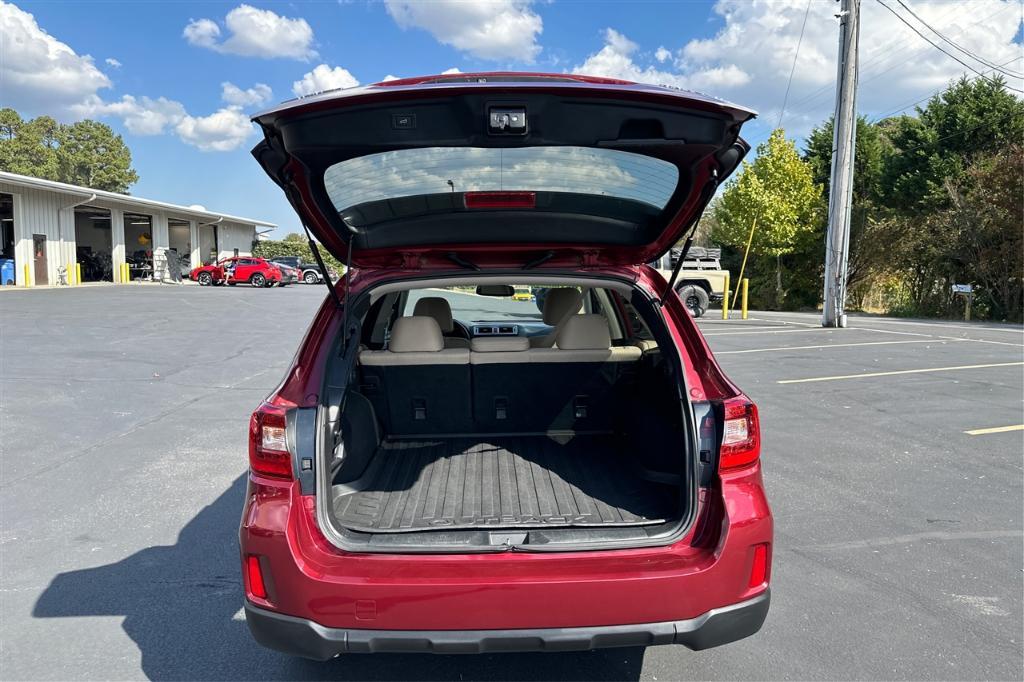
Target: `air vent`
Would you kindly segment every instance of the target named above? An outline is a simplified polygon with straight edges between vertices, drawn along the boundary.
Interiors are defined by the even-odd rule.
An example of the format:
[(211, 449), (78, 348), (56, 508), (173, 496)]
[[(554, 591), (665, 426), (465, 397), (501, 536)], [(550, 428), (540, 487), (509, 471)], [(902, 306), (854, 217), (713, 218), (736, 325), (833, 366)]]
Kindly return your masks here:
[(477, 325), (473, 327), (473, 336), (518, 336), (518, 325)]

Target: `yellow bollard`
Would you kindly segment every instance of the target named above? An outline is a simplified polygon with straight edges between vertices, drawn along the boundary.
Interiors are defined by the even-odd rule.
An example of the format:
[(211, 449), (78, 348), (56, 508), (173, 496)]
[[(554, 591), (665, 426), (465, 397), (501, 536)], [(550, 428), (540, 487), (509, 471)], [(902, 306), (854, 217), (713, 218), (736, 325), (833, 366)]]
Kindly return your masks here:
[(724, 288), (722, 306), (722, 320), (729, 320), (729, 304), (730, 282), (729, 272), (726, 272), (724, 280)]
[(741, 282), (742, 289), (741, 300), (741, 316), (743, 320), (748, 319), (748, 296), (749, 278), (744, 278)]
[(75, 271), (73, 262), (69, 262), (67, 269), (67, 285), (72, 287), (75, 283)]
[(27, 263), (24, 267), (24, 286), (31, 287), (32, 283), (30, 275), (30, 268)]
[(80, 285), (82, 281), (81, 274), (81, 263), (75, 263), (75, 286)]

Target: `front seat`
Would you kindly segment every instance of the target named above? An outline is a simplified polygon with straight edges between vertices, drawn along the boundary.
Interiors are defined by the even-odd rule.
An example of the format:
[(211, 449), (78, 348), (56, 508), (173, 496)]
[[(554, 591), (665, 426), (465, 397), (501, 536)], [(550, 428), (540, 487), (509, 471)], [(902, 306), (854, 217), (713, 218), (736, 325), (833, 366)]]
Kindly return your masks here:
[(553, 288), (547, 292), (544, 302), (542, 320), (545, 324), (555, 327), (553, 331), (545, 336), (531, 337), (530, 344), (532, 348), (550, 348), (554, 346), (559, 328), (566, 320), (580, 311), (583, 301), (581, 292), (575, 288)]
[(444, 337), (444, 349), (459, 348), (470, 348), (470, 340), (450, 335), (454, 332), (454, 323), (450, 303), (443, 297), (425, 297), (418, 300), (414, 307), (413, 316), (423, 316), (433, 318), (437, 323)]

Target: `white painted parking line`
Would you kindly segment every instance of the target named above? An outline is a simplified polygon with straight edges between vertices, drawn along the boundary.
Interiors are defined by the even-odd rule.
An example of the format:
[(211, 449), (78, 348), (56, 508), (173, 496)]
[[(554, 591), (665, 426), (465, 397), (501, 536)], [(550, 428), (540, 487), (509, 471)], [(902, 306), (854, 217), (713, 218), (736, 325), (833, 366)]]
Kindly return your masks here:
[[(805, 350), (868, 346), (912, 344), (932, 343), (933, 344), (944, 344), (944, 341), (923, 340), (889, 341), (846, 343), (802, 346), (778, 347), (750, 349), (744, 350), (721, 351), (713, 353), (717, 356), (721, 355), (755, 353)], [(964, 339), (956, 339), (959, 341)]]
[(918, 322), (860, 318), (873, 325), (897, 325), (920, 326), (939, 328), (947, 328), (969, 330), (979, 330), (1018, 334), (1024, 334), (1024, 328), (1015, 328), (993, 327), (962, 324), (947, 324), (931, 322)]
[(741, 331), (719, 332), (715, 332), (704, 334), (705, 337), (729, 335), (767, 334), (795, 333), (804, 332), (831, 332), (836, 330), (828, 328), (806, 329), (784, 329), (769, 329), (758, 331)]
[[(782, 325), (760, 326), (749, 326), (743, 325), (740, 329), (747, 330), (761, 330), (770, 329), (781, 330), (786, 328)], [(703, 324), (699, 325), (700, 329), (710, 328)], [(709, 332), (713, 334), (721, 332)]]
[(1024, 362), (1006, 362), (1004, 363), (997, 363), (930, 368), (863, 373), (859, 374), (830, 376), (799, 379), (783, 380), (776, 381), (779, 384), (792, 384), (854, 379), (911, 374), (989, 368), (1015, 366), (1023, 366)]
[(821, 323), (814, 324), (812, 323), (800, 322), (778, 318), (747, 318), (750, 320), (765, 322), (778, 322), (786, 324), (809, 327), (821, 327)]
[(1016, 425), (977, 429), (964, 431), (965, 434), (972, 435), (983, 435), (1019, 431), (1024, 431), (1024, 424)]
[(966, 337), (959, 337), (943, 335), (927, 334), (919, 332), (911, 332), (886, 329), (876, 329), (860, 327), (852, 327), (848, 329), (860, 331), (869, 331), (879, 333), (896, 335), (926, 337), (930, 338), (948, 340), (969, 341), (977, 343), (984, 343), (989, 344), (1024, 348), (1024, 344), (1001, 341), (996, 341)]

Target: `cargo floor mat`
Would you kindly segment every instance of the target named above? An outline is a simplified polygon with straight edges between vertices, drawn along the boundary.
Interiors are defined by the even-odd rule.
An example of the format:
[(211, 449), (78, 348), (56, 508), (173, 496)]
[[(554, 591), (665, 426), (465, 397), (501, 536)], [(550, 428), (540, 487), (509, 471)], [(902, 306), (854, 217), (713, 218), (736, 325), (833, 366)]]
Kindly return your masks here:
[(636, 526), (663, 523), (676, 512), (678, 488), (642, 479), (620, 451), (618, 439), (612, 436), (575, 436), (563, 444), (547, 436), (475, 437), (385, 441), (362, 477), (349, 485), (335, 486), (334, 509), (338, 523), (352, 530), (387, 533), (443, 529)]

